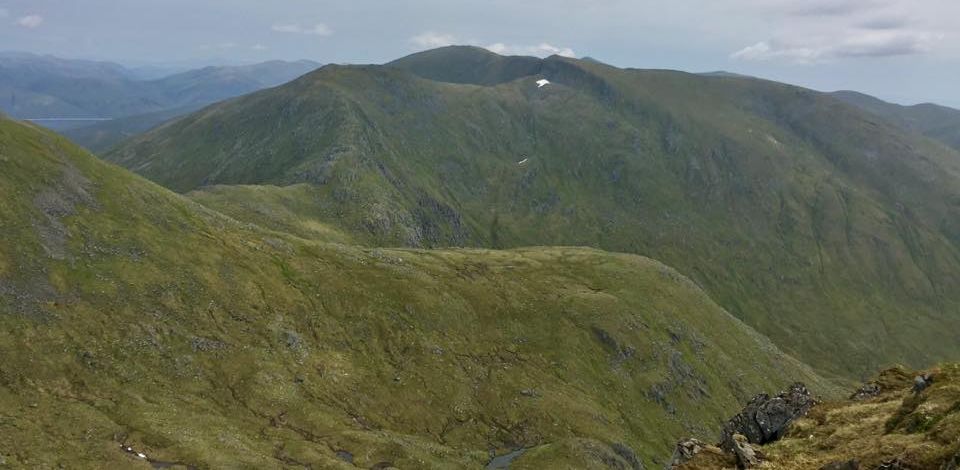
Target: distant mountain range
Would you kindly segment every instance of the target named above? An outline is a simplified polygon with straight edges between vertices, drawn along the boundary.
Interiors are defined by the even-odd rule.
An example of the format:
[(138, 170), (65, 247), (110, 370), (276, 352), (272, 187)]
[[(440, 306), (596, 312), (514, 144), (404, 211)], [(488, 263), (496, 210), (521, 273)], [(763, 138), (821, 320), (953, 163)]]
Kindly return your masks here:
[(831, 95), (871, 113), (884, 118), (890, 122), (903, 128), (919, 133), (948, 145), (955, 149), (960, 150), (960, 110), (931, 103), (926, 103), (908, 106), (889, 103), (874, 97), (853, 91), (838, 91)]
[[(65, 59), (21, 53), (0, 53), (0, 110), (12, 117), (20, 119), (42, 119), (42, 125), (66, 132), (78, 142), (96, 150), (108, 148), (123, 138), (146, 130), (168, 119), (218, 101), (287, 82), (318, 67), (317, 63), (306, 61), (289, 62), (273, 61), (253, 65), (208, 67), (150, 80), (139, 79), (140, 73), (114, 63)], [(104, 122), (88, 121), (84, 119), (112, 119)]]

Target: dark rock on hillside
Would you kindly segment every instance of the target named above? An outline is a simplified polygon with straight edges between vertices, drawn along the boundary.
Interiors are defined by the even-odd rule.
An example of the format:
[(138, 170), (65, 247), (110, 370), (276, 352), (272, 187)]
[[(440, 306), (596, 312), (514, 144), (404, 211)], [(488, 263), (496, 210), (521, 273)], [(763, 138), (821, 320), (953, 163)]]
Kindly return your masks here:
[(636, 354), (636, 349), (632, 346), (620, 344), (615, 337), (605, 330), (597, 327), (592, 327), (593, 332), (598, 341), (610, 352), (612, 365), (617, 366), (625, 362), (631, 358)]
[[(666, 468), (681, 470), (701, 470), (739, 467), (748, 469), (752, 465), (749, 453), (744, 451), (746, 445), (763, 461), (757, 467), (784, 469), (853, 470), (960, 470), (960, 453), (956, 438), (960, 433), (960, 392), (956, 382), (960, 377), (960, 365), (948, 364), (922, 371), (912, 371), (899, 367), (885, 370), (846, 400), (823, 405), (815, 404), (803, 387), (797, 384), (774, 398), (758, 396), (724, 428), (726, 433), (739, 427), (747, 429), (751, 427), (760, 435), (765, 423), (774, 422), (766, 412), (776, 408), (780, 417), (798, 416), (807, 412), (807, 417), (796, 422), (790, 431), (761, 447), (754, 443), (747, 444), (745, 435), (724, 436), (724, 449), (711, 452), (697, 441), (681, 443), (674, 455), (674, 462)], [(911, 393), (912, 379), (919, 376), (927, 386), (921, 393)], [(870, 403), (865, 405), (861, 400), (869, 396)], [(791, 427), (788, 421), (781, 429)]]
[(909, 470), (915, 467), (906, 464), (899, 459), (893, 459), (882, 462), (878, 467), (877, 465), (876, 470)]
[(350, 463), (354, 463), (354, 456), (351, 452), (344, 450), (337, 450), (336, 453), (337, 458), (345, 462)]
[(642, 462), (636, 454), (634, 450), (628, 446), (622, 443), (615, 443), (611, 445), (611, 449), (629, 465), (630, 470), (644, 470), (645, 468)]
[(856, 390), (849, 398), (857, 401), (870, 399), (879, 396), (882, 390), (880, 384), (872, 381), (866, 383)]
[(877, 377), (865, 383), (852, 394), (849, 398), (856, 401), (868, 400), (882, 395), (888, 392), (900, 390), (908, 385), (913, 383), (914, 375), (901, 366), (884, 369)]
[(922, 374), (924, 375), (919, 375), (914, 378), (914, 384), (912, 389), (913, 393), (919, 393), (928, 387), (933, 381), (933, 374)]
[(734, 434), (743, 434), (751, 444), (764, 444), (778, 440), (782, 437), (791, 422), (797, 418), (805, 415), (816, 402), (810, 393), (802, 383), (796, 383), (772, 398), (767, 394), (760, 394), (754, 397), (739, 414), (734, 417), (724, 426), (721, 437), (721, 448), (731, 452), (735, 449)]

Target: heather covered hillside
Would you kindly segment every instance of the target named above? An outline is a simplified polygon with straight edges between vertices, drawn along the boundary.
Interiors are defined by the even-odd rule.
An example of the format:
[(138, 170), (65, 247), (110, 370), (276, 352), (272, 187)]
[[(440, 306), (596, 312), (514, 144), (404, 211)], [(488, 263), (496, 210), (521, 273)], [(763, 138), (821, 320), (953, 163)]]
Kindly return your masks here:
[[(382, 66), (328, 66), (283, 86), (214, 106), (135, 138), (105, 158), (247, 222), (310, 237), (303, 225), (312, 225), (369, 246), (503, 248), (544, 245), (577, 245), (650, 256), (675, 267), (705, 289), (724, 308), (818, 370), (849, 378), (864, 377), (883, 364), (898, 361), (919, 365), (956, 355), (960, 272), (960, 153), (827, 95), (792, 86), (739, 76), (707, 76), (668, 71), (621, 69), (586, 59), (503, 57), (477, 48), (454, 47), (425, 52)], [(284, 220), (297, 213), (299, 228)]]
[(427, 468), (481, 467), (494, 456), (532, 447), (574, 467), (636, 460), (650, 465), (665, 458), (677, 437), (714, 434), (727, 411), (758, 389), (800, 379), (828, 395), (835, 388), (718, 306), (694, 283), (671, 268), (647, 258), (582, 248), (533, 248), (501, 251), (362, 248), (298, 237), (236, 221), (91, 156), (55, 134), (3, 118), (0, 127), (0, 323), (0, 456), (8, 466), (92, 468), (179, 464), (200, 468), (312, 466), (326, 468), (372, 467)]

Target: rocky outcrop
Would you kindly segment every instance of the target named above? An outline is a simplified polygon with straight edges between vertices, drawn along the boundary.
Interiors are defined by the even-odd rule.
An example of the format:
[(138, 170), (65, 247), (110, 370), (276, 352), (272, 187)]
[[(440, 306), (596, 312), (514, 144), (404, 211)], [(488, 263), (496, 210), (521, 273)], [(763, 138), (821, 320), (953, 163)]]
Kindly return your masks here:
[(678, 442), (667, 468), (669, 469), (676, 468), (693, 459), (698, 454), (708, 445), (695, 438), (688, 438)]
[(761, 456), (751, 445), (748, 441), (746, 437), (741, 434), (734, 434), (732, 437), (732, 451), (737, 461), (737, 466), (742, 469), (753, 468), (760, 464)]
[(864, 384), (853, 393), (850, 395), (849, 399), (857, 401), (869, 400), (880, 395), (882, 391), (880, 384), (871, 381)]
[(915, 378), (912, 372), (901, 366), (896, 366), (882, 371), (873, 379), (865, 383), (849, 396), (849, 400), (860, 401), (873, 399), (890, 392), (895, 392), (900, 390), (913, 384)]
[(610, 446), (614, 453), (624, 460), (628, 465), (630, 470), (646, 470), (642, 462), (633, 449), (622, 443), (615, 443)]
[(668, 470), (689, 468), (685, 465), (693, 460), (697, 464), (692, 468), (728, 468), (735, 464), (733, 456), (725, 452), (716, 446), (706, 444), (699, 440), (692, 438), (688, 438), (678, 442), (674, 451), (673, 455), (665, 468)]
[(916, 394), (921, 392), (931, 385), (933, 383), (934, 377), (932, 373), (928, 373), (919, 375), (914, 378), (912, 392)]
[(803, 383), (796, 383), (772, 397), (767, 394), (760, 394), (751, 399), (741, 412), (728, 421), (722, 430), (720, 443), (716, 446), (709, 446), (696, 439), (686, 439), (678, 442), (667, 469), (684, 468), (685, 464), (695, 458), (700, 462), (704, 461), (703, 454), (709, 453), (714, 460), (731, 462), (741, 469), (751, 468), (759, 466), (764, 457), (753, 446), (766, 444), (780, 439), (794, 420), (805, 415), (816, 402)]
[(728, 452), (734, 452), (734, 435), (739, 434), (744, 436), (750, 444), (764, 444), (778, 440), (782, 437), (791, 422), (797, 418), (805, 415), (816, 402), (805, 386), (801, 383), (795, 383), (786, 390), (772, 397), (767, 394), (760, 394), (754, 397), (739, 414), (735, 416), (723, 427), (720, 446)]
[(819, 406), (802, 385), (796, 384), (775, 396), (758, 395), (724, 427), (721, 455), (711, 454), (688, 441), (682, 441), (674, 455), (672, 467), (678, 470), (715, 470), (741, 468), (844, 470), (960, 470), (960, 447), (957, 442), (960, 428), (960, 364), (947, 364), (917, 372), (900, 366), (885, 370), (859, 388), (847, 399)]

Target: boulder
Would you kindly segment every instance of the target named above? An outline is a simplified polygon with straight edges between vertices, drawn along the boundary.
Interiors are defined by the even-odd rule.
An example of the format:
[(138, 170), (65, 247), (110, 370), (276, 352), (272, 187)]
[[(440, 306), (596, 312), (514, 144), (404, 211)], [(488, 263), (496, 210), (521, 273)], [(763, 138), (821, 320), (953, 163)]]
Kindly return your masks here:
[(762, 445), (779, 440), (784, 434), (792, 421), (805, 415), (816, 402), (810, 393), (802, 383), (795, 383), (786, 390), (772, 397), (766, 394), (757, 395), (745, 406), (743, 410), (724, 425), (720, 442), (722, 448), (729, 452), (734, 452), (734, 435), (739, 434), (743, 435), (749, 443)]
[(678, 442), (667, 468), (676, 468), (693, 459), (698, 454), (708, 446), (698, 439), (688, 438)]
[(922, 374), (924, 375), (919, 375), (914, 378), (914, 384), (912, 390), (914, 394), (920, 393), (932, 384), (933, 378), (932, 374)]
[(747, 440), (747, 438), (741, 434), (734, 434), (732, 437), (732, 443), (733, 447), (732, 451), (736, 458), (737, 462), (738, 468), (745, 469), (756, 467), (761, 461), (760, 455), (753, 448)]

